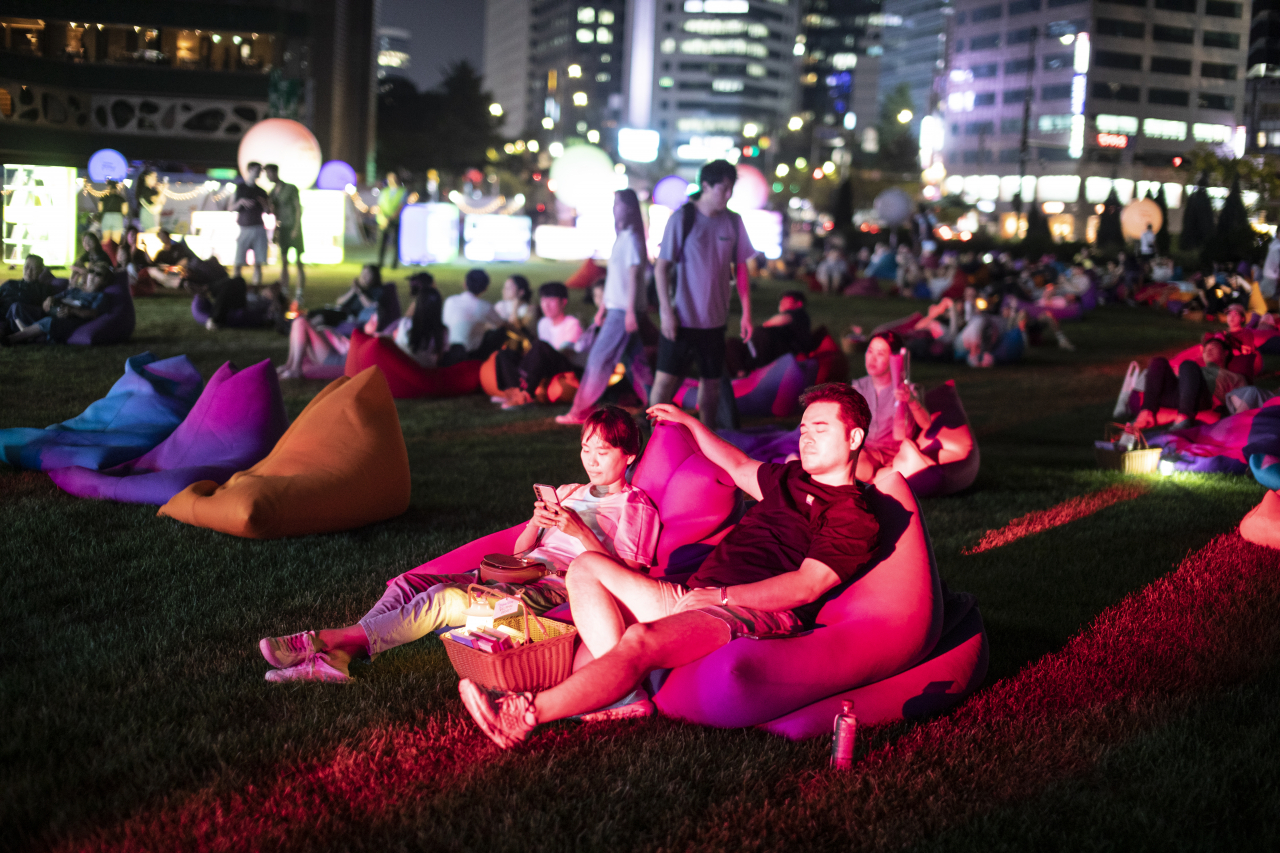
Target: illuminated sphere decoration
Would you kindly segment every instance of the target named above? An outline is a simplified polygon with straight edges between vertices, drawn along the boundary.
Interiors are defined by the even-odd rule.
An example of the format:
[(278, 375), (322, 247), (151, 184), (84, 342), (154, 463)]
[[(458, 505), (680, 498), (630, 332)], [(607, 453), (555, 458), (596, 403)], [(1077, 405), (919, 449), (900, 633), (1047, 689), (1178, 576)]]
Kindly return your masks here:
[(321, 167), (316, 182), (316, 189), (337, 190), (343, 190), (350, 185), (356, 185), (358, 178), (355, 169), (345, 161), (337, 160), (326, 161)]
[(311, 131), (299, 122), (290, 119), (270, 118), (259, 122), (251, 127), (241, 139), (237, 159), (241, 175), (249, 162), (257, 162), (265, 166), (273, 163), (278, 166), (281, 180), (305, 190), (312, 187), (321, 169), (322, 158), (320, 146)]
[(912, 212), (913, 204), (909, 195), (901, 189), (896, 187), (891, 187), (878, 194), (873, 203), (873, 207), (882, 223), (889, 226), (895, 226), (907, 221)]
[(1154, 200), (1144, 198), (1132, 202), (1123, 208), (1121, 215), (1121, 225), (1124, 236), (1127, 240), (1138, 240), (1145, 231), (1147, 224), (1151, 224), (1153, 232), (1159, 232), (1163, 224), (1163, 214), (1158, 204)]
[(676, 209), (683, 205), (687, 198), (690, 185), (688, 181), (675, 175), (670, 175), (659, 180), (652, 190), (651, 197), (652, 202), (672, 209)]
[(108, 148), (97, 150), (89, 159), (87, 169), (89, 180), (94, 183), (102, 183), (108, 180), (120, 181), (126, 178), (128, 174), (128, 163), (123, 154), (116, 150)]
[(732, 195), (728, 206), (736, 212), (765, 209), (768, 201), (770, 192), (770, 184), (761, 171), (755, 167), (747, 164), (737, 164), (737, 176)]
[(612, 203), (612, 195), (618, 184), (618, 177), (614, 170), (614, 165), (608, 154), (598, 147), (590, 144), (578, 144), (565, 149), (564, 153), (553, 161), (550, 171), (550, 179), (554, 185), (554, 192), (560, 201), (576, 209), (586, 208), (609, 207)]

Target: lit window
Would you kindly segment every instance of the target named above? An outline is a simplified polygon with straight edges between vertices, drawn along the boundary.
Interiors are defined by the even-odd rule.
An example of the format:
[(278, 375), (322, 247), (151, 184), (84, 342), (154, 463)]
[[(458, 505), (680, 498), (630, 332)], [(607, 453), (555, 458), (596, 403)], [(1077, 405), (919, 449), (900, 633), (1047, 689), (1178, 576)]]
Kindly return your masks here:
[(575, 92), (572, 97), (573, 105), (580, 107), (585, 107), (588, 103), (588, 95), (584, 92)]
[[(1096, 127), (1099, 132), (1128, 135), (1137, 135), (1139, 122), (1137, 117), (1120, 115), (1100, 114), (1096, 116)], [(1185, 123), (1183, 126), (1185, 134)]]
[(613, 39), (612, 31), (605, 27), (598, 27), (596, 34), (596, 39), (598, 43), (605, 44), (612, 43)]
[(543, 128), (550, 130), (554, 128), (554, 120), (550, 117), (544, 117), (541, 123)]
[(748, 63), (746, 66), (746, 73), (750, 76), (759, 78), (766, 76), (766, 69), (762, 64), (756, 63)]
[(667, 54), (675, 53), (676, 43), (674, 38), (666, 38), (660, 44), (660, 49), (662, 53)]
[(567, 75), (571, 78), (580, 78), (582, 75), (582, 69), (580, 65), (576, 64), (573, 64), (567, 67)]
[(803, 56), (805, 53), (805, 45), (801, 43), (796, 43), (793, 49), (793, 55), (798, 56)]
[(768, 50), (764, 45), (742, 39), (688, 39), (680, 43), (681, 53), (701, 55), (732, 55), (749, 56), (757, 58), (767, 58)]
[(596, 82), (605, 83), (603, 82), (608, 82), (612, 79), (610, 73), (606, 72), (598, 72), (595, 77)]
[(530, 152), (537, 153), (541, 147), (539, 143), (536, 139), (532, 139), (527, 142), (527, 147)]
[(600, 10), (598, 14), (598, 23), (606, 25), (615, 23), (615, 16), (613, 12), (609, 10)]
[(595, 34), (591, 29), (584, 28), (576, 30), (576, 40), (581, 43), (593, 43), (595, 39)]
[(1234, 128), (1230, 126), (1202, 123), (1193, 123), (1192, 128), (1192, 134), (1196, 142), (1213, 143), (1230, 143), (1234, 135)]
[(591, 24), (595, 22), (595, 10), (590, 7), (580, 7), (577, 11), (577, 19), (579, 23)]
[(586, 121), (578, 121), (575, 126), (578, 133), (587, 133), (588, 125)]
[(683, 10), (687, 13), (697, 13), (704, 12), (710, 14), (746, 14), (749, 10), (749, 3), (745, 0), (685, 0)]
[(669, 76), (659, 77), (658, 84), (660, 88), (672, 88), (674, 85), (674, 79)]
[(744, 81), (735, 79), (716, 79), (712, 81), (712, 90), (716, 92), (729, 93), (744, 91)]
[(857, 64), (857, 56), (853, 53), (836, 53), (831, 56), (831, 63), (834, 68), (838, 70), (846, 70), (855, 68)]
[(600, 55), (600, 62), (603, 64), (607, 64), (611, 62), (611, 54), (605, 53)]

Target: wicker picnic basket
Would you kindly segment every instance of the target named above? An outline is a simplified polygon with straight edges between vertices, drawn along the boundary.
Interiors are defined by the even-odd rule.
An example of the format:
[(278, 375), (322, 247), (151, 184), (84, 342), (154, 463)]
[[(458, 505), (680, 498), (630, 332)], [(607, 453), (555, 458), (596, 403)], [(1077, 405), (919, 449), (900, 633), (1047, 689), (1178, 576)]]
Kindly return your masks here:
[(1095, 447), (1095, 453), (1099, 466), (1105, 469), (1118, 470), (1127, 474), (1143, 474), (1156, 472), (1163, 450), (1159, 447), (1150, 447), (1141, 431), (1116, 422), (1108, 426), (1105, 435), (1105, 440), (1114, 444), (1121, 434), (1127, 431), (1136, 436), (1135, 447), (1131, 449)]
[(522, 600), (473, 583), (468, 588), (468, 595), (481, 598), (512, 599), (520, 605), (517, 612), (495, 618), (494, 626), (505, 625), (524, 632), (525, 643), (513, 649), (492, 653), (476, 650), (454, 640), (446, 633), (443, 640), (448, 657), (460, 677), (467, 678), (484, 687), (507, 692), (537, 691), (557, 685), (571, 675), (577, 630), (573, 625), (532, 615)]

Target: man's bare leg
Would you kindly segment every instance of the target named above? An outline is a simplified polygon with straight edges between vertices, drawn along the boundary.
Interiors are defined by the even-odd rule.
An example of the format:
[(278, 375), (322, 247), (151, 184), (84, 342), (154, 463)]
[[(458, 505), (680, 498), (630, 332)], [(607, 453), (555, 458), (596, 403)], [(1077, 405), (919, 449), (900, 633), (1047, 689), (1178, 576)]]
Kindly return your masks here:
[(638, 623), (629, 627), (616, 647), (606, 655), (580, 669), (559, 685), (535, 696), (537, 722), (544, 723), (587, 712), (610, 705), (629, 693), (649, 671), (659, 668), (673, 668), (702, 658), (729, 642), (729, 626), (707, 613), (692, 611), (676, 614), (652, 623)]
[(255, 263), (252, 278), (252, 284), (256, 287), (261, 285), (262, 281), (262, 265), (259, 263)]
[(720, 378), (714, 379), (700, 379), (698, 386), (698, 403), (699, 417), (702, 423), (710, 429), (715, 431), (720, 398)]
[(650, 392), (649, 405), (672, 402), (675, 393), (681, 381), (681, 377), (662, 371), (656, 371), (654, 381)]
[(628, 625), (638, 622), (653, 622), (667, 615), (669, 606), (674, 603), (674, 593), (664, 590), (661, 582), (632, 570), (608, 556), (597, 552), (586, 552), (574, 560), (566, 578), (566, 583), (575, 612), (575, 622), (585, 647), (598, 659), (617, 646)]

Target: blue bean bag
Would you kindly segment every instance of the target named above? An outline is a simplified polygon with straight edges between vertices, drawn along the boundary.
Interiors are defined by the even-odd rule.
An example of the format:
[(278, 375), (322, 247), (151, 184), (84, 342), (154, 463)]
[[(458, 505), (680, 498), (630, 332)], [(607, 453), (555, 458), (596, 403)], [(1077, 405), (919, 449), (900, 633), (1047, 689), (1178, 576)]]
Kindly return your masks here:
[(185, 418), (200, 395), (204, 380), (185, 355), (159, 360), (150, 351), (127, 359), (123, 377), (114, 384), (106, 397), (93, 403), (79, 416), (44, 429), (18, 428), (0, 430), (0, 460), (16, 468), (44, 470), (77, 466), (98, 470), (134, 459), (150, 450), (172, 433)]
[(136, 316), (133, 300), (129, 289), (127, 272), (116, 273), (116, 277), (102, 292), (106, 296), (100, 315), (76, 328), (67, 340), (68, 344), (85, 346), (121, 343), (129, 340), (136, 326)]
[(287, 428), (287, 419), (277, 376), (270, 360), (265, 360), (239, 372), (229, 361), (214, 373), (194, 407), (178, 428), (165, 440), (138, 459), (99, 472), (78, 465), (50, 471), (50, 477), (64, 491), (82, 497), (161, 505), (196, 481), (211, 480), (222, 484), (238, 471), (252, 467), (269, 453)]

